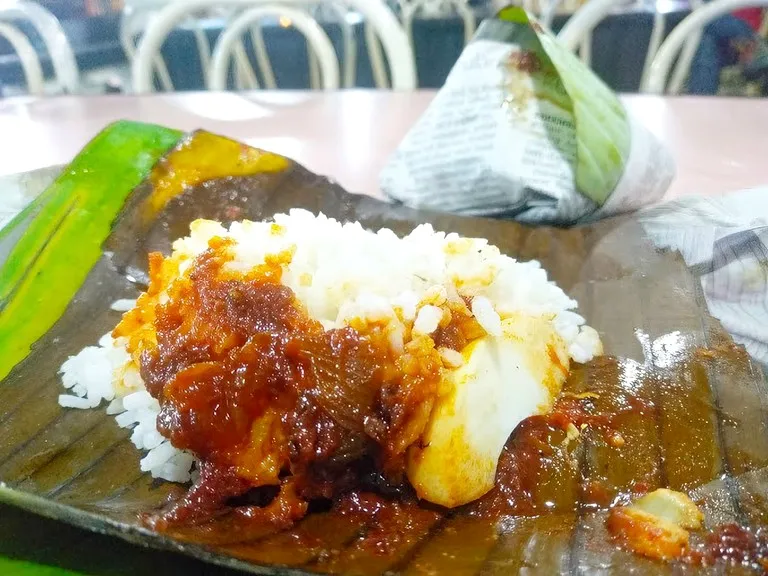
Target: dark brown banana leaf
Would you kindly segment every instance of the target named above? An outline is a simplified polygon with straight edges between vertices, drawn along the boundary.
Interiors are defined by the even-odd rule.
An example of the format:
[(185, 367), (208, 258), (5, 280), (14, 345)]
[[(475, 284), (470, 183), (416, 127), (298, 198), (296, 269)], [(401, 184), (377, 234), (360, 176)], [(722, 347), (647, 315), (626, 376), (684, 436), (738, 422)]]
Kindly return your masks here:
[[(658, 563), (621, 550), (608, 537), (604, 525), (605, 512), (580, 502), (580, 485), (599, 479), (621, 493), (640, 481), (650, 488), (665, 486), (691, 493), (702, 503), (710, 527), (727, 521), (753, 527), (768, 524), (768, 399), (762, 373), (708, 313), (699, 282), (676, 254), (656, 252), (631, 217), (573, 229), (527, 228), (515, 223), (419, 212), (349, 193), (287, 159), (276, 159), (247, 175), (216, 178), (202, 171), (189, 189), (173, 188), (173, 168), (199, 161), (185, 146), (162, 161), (162, 169), (137, 188), (122, 211), (101, 257), (62, 316), (0, 386), (0, 502), (95, 532), (110, 535), (144, 547), (178, 552), (219, 566), (267, 574), (326, 572), (346, 574), (559, 574), (563, 573), (638, 574), (697, 573), (697, 569)], [(120, 317), (108, 308), (115, 299), (136, 296), (146, 275), (146, 255), (151, 250), (169, 251), (171, 240), (186, 234), (189, 221), (201, 217), (220, 220), (263, 219), (294, 207), (320, 211), (341, 220), (358, 220), (371, 229), (385, 226), (403, 234), (421, 222), (431, 222), (437, 229), (484, 237), (517, 259), (539, 259), (555, 281), (580, 302), (580, 311), (602, 335), (607, 353), (620, 357), (606, 370), (604, 361), (580, 370), (566, 385), (572, 390), (598, 390), (608, 385), (628, 390), (654, 405), (653, 418), (635, 418), (622, 431), (625, 447), (608, 449), (584, 435), (575, 473), (544, 479), (531, 497), (540, 502), (552, 502), (556, 513), (508, 519), (499, 527), (457, 514), (436, 522), (417, 524), (387, 556), (359, 545), (368, 527), (328, 513), (311, 515), (289, 532), (257, 537), (233, 544), (204, 546), (181, 542), (143, 528), (137, 516), (179, 494), (180, 486), (155, 481), (139, 471), (140, 454), (104, 409), (86, 411), (60, 409), (56, 400), (62, 389), (57, 371), (65, 359), (112, 329)], [(215, 574), (227, 572), (182, 557), (125, 545), (116, 540), (48, 521), (0, 504), (0, 553), (59, 565), (91, 574)], [(741, 574), (742, 567), (730, 566), (725, 573)], [(701, 573), (723, 573), (722, 565)], [(175, 190), (160, 199), (157, 190)]]

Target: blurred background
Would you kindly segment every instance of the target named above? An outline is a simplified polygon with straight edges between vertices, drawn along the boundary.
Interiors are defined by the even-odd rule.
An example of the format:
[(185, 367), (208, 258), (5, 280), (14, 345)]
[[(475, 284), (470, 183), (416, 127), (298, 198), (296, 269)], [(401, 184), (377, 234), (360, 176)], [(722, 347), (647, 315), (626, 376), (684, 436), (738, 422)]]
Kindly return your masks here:
[[(35, 2), (0, 0), (0, 96), (5, 97), (31, 92), (40, 94), (132, 92), (131, 65), (146, 27), (172, 0), (39, 0)], [(701, 5), (700, 0), (607, 1), (595, 26), (586, 29), (577, 49), (580, 55), (613, 90), (628, 93), (643, 91), (654, 55), (671, 30)], [(699, 37), (691, 39), (689, 61), (672, 91), (752, 96), (765, 95), (768, 54), (764, 41), (768, 28), (764, 7), (758, 5), (751, 9), (736, 11), (707, 24)], [(504, 4), (489, 0), (385, 0), (407, 33), (415, 61), (419, 88), (439, 88), (478, 25)], [(259, 19), (237, 47), (227, 87), (235, 89), (277, 88), (301, 89), (322, 87), (321, 63), (294, 26), (293, 18), (273, 12)], [(210, 88), (211, 49), (238, 11), (221, 7), (213, 0), (209, 5), (166, 32), (162, 49), (154, 61), (154, 89), (188, 91)], [(363, 16), (342, 2), (323, 1), (301, 6), (329, 37), (339, 61), (339, 87), (391, 88), (387, 70), (387, 58)], [(519, 0), (556, 34), (577, 11), (585, 8), (584, 0)], [(46, 21), (41, 24), (34, 19), (44, 11)], [(63, 53), (71, 50), (70, 63)]]

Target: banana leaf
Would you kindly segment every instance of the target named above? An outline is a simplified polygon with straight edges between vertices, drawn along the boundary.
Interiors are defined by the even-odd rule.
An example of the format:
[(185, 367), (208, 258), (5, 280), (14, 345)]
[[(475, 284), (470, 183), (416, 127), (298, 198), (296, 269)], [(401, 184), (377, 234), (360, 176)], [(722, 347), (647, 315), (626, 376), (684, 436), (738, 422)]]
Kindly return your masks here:
[(79, 573), (74, 572), (56, 567), (48, 566), (0, 557), (0, 573), (9, 576), (78, 576)]
[[(117, 191), (127, 198), (104, 243), (104, 248), (58, 319), (0, 384), (0, 504), (0, 554), (91, 575), (153, 573), (174, 574), (227, 574), (232, 569), (262, 574), (332, 573), (337, 574), (548, 574), (571, 572), (674, 574), (680, 567), (641, 558), (614, 546), (604, 527), (605, 511), (585, 501), (582, 485), (600, 481), (620, 496), (640, 480), (650, 489), (661, 485), (691, 492), (704, 507), (709, 525), (732, 521), (747, 526), (764, 525), (768, 461), (768, 400), (762, 374), (708, 313), (699, 283), (677, 255), (657, 252), (631, 217), (573, 229), (530, 228), (511, 222), (416, 211), (351, 194), (289, 160), (199, 131), (185, 138), (159, 161), (137, 188)], [(140, 452), (130, 443), (129, 434), (101, 410), (63, 410), (56, 401), (62, 389), (58, 369), (68, 356), (95, 342), (120, 319), (109, 307), (115, 299), (136, 297), (146, 274), (147, 251), (169, 251), (173, 239), (185, 234), (190, 221), (201, 216), (219, 220), (264, 219), (295, 206), (403, 234), (423, 222), (468, 236), (484, 237), (515, 259), (539, 259), (555, 281), (580, 302), (580, 310), (601, 334), (609, 357), (576, 371), (565, 387), (571, 392), (629, 389), (653, 409), (653, 417), (632, 418), (624, 429), (626, 448), (611, 450), (585, 433), (572, 467), (536, 483), (530, 499), (555, 508), (551, 513), (510, 518), (499, 526), (457, 512), (435, 523), (412, 523), (387, 555), (362, 545), (365, 534), (376, 526), (328, 512), (313, 514), (288, 531), (204, 545), (146, 529), (138, 516), (179, 496), (183, 487), (154, 481), (139, 470)], [(108, 181), (111, 166), (90, 164), (88, 177)], [(737, 574), (741, 567), (718, 567), (719, 573)], [(27, 512), (47, 518), (33, 521)]]
[(154, 164), (182, 136), (178, 131), (138, 123), (118, 122), (105, 129), (90, 142), (57, 180), (0, 231), (0, 243), (9, 253), (0, 267), (0, 360), (0, 379), (6, 376), (12, 367), (29, 353), (31, 345), (51, 327), (61, 314), (101, 254), (101, 246), (111, 230), (111, 225), (132, 189), (145, 178)]

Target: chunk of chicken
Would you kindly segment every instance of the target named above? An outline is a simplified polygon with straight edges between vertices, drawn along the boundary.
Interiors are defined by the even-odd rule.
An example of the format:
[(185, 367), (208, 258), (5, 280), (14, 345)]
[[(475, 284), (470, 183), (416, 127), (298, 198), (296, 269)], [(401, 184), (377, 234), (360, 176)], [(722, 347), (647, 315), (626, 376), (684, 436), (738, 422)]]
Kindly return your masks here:
[(607, 525), (609, 532), (626, 547), (641, 555), (661, 560), (668, 560), (678, 558), (684, 555), (688, 549), (689, 531), (701, 528), (704, 516), (691, 499), (686, 494), (666, 489), (659, 489), (640, 498), (628, 506), (613, 508), (609, 514)]

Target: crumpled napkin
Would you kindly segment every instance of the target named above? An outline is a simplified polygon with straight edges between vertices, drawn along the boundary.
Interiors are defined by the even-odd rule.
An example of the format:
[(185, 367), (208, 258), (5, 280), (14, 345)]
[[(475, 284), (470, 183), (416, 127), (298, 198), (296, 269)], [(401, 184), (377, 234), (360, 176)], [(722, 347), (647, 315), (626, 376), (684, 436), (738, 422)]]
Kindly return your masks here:
[(715, 197), (688, 197), (639, 211), (636, 217), (657, 247), (679, 251), (692, 271), (699, 276), (705, 297), (711, 313), (733, 337), (736, 342), (744, 345), (750, 355), (768, 368), (768, 187), (762, 187)]
[(527, 223), (566, 225), (628, 211), (653, 203), (662, 197), (674, 174), (674, 164), (668, 152), (641, 123), (630, 117), (614, 93), (576, 57), (561, 46), (520, 8), (509, 7), (481, 25), (473, 41), (466, 47), (435, 99), (398, 147), (380, 175), (380, 187), (388, 197), (410, 206), (473, 215), (508, 217)]

